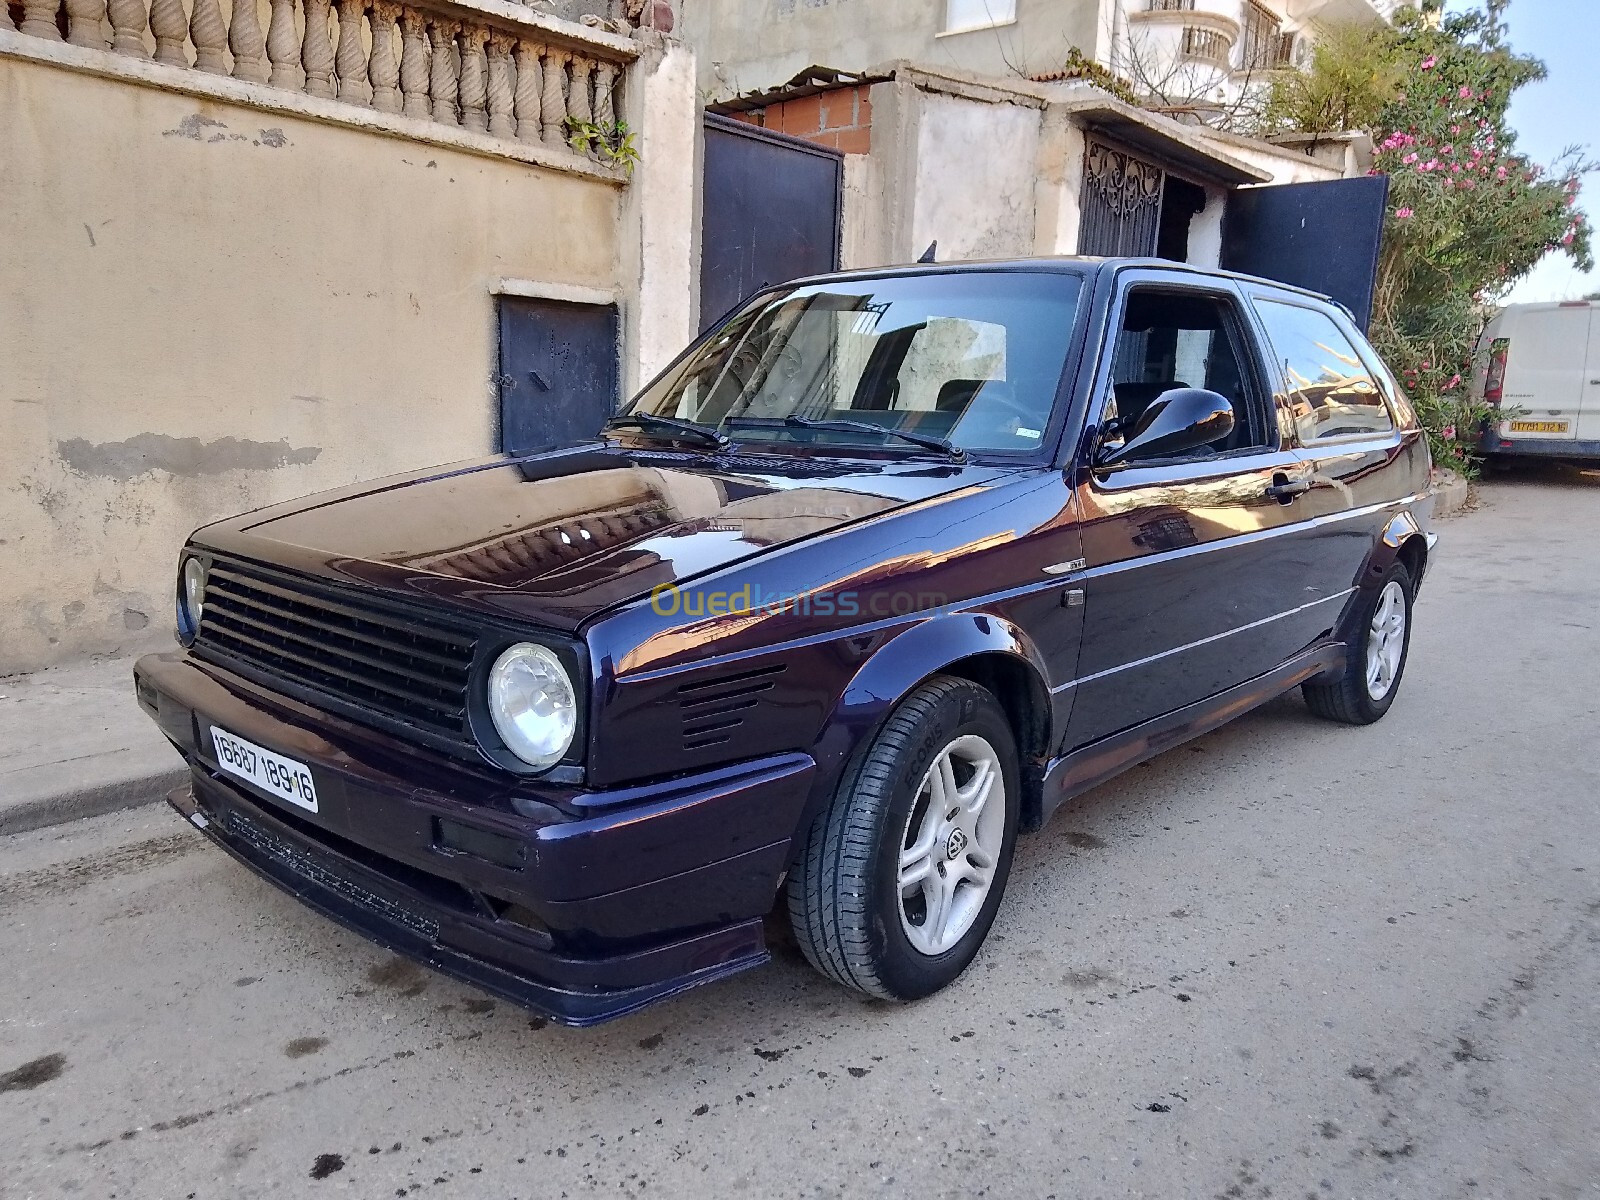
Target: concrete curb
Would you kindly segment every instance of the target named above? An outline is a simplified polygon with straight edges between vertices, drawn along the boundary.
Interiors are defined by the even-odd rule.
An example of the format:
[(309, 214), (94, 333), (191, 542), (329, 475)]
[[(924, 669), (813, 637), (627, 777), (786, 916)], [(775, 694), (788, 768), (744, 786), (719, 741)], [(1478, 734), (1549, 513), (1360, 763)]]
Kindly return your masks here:
[(183, 761), (134, 697), (131, 659), (115, 658), (69, 664), (0, 679), (0, 837), (157, 802), (187, 777)]
[(59, 793), (8, 799), (0, 814), (0, 837), (20, 833), (159, 802), (188, 778), (188, 770), (176, 769), (156, 774)]
[(1432, 486), (1435, 500), (1433, 515), (1437, 517), (1453, 516), (1466, 510), (1471, 503), (1472, 489), (1468, 481), (1457, 473), (1446, 468), (1435, 468)]

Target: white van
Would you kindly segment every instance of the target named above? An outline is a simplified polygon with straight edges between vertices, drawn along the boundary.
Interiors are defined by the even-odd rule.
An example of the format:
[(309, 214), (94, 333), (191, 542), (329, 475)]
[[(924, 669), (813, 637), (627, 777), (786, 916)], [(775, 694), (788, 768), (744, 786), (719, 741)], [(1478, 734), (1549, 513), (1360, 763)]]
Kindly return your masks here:
[(1485, 426), (1481, 448), (1490, 461), (1520, 456), (1600, 461), (1600, 303), (1575, 302), (1510, 305), (1490, 320), (1480, 341), (1475, 389), (1479, 397), (1494, 406), (1520, 410), (1513, 418)]

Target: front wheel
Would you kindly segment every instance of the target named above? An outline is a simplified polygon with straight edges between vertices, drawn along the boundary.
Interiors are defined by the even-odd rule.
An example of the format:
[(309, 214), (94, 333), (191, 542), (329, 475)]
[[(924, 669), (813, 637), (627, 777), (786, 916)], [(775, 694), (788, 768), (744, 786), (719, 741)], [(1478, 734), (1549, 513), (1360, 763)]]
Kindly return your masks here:
[(1360, 633), (1351, 649), (1344, 671), (1334, 683), (1306, 683), (1302, 689), (1308, 707), (1319, 716), (1351, 724), (1369, 724), (1381, 719), (1392, 705), (1400, 685), (1408, 656), (1414, 584), (1404, 563), (1396, 562), (1388, 568), (1374, 595), (1364, 601), (1358, 626)]
[(962, 678), (936, 677), (914, 691), (896, 709), (844, 779), (830, 806), (815, 819), (787, 883), (788, 906), (797, 942), (814, 967), (837, 982), (875, 997), (904, 1001), (921, 998), (949, 984), (969, 965), (991, 926), (1008, 877), (1020, 814), (1020, 786), (1015, 739), (1002, 709), (989, 691)]

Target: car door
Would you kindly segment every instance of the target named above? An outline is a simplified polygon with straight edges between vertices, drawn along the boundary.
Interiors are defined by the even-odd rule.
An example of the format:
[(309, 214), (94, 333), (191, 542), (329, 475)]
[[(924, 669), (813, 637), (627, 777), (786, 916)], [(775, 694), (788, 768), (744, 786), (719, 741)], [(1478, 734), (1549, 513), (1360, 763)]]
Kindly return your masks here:
[[(1084, 538), (1085, 621), (1071, 717), (1063, 750), (1071, 750), (1215, 695), (1281, 664), (1306, 644), (1303, 610), (1322, 608), (1329, 598), (1306, 589), (1290, 533), (1299, 523), (1299, 461), (1283, 429), (1243, 296), (1229, 280), (1136, 268), (1120, 273), (1100, 373), (1091, 392), (1088, 427), (1075, 477)], [(1180, 386), (1203, 387), (1226, 396), (1235, 408), (1235, 432), (1226, 440), (1177, 459), (1136, 462), (1109, 472), (1091, 468), (1085, 459), (1096, 439), (1130, 427), (1143, 407), (1165, 389)]]

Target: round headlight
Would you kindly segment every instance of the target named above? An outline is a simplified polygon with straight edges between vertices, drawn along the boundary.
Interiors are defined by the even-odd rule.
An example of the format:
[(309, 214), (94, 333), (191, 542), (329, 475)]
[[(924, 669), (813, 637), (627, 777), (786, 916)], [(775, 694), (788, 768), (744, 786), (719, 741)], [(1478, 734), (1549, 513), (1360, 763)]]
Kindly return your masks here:
[(496, 731), (513, 755), (532, 766), (548, 766), (558, 761), (570, 747), (577, 725), (577, 702), (571, 679), (554, 653), (542, 646), (522, 642), (507, 649), (495, 662), (488, 679), (488, 705)]
[(180, 603), (181, 609), (180, 632), (191, 639), (199, 629), (203, 610), (206, 579), (206, 570), (202, 560), (190, 556), (184, 562), (181, 574)]

